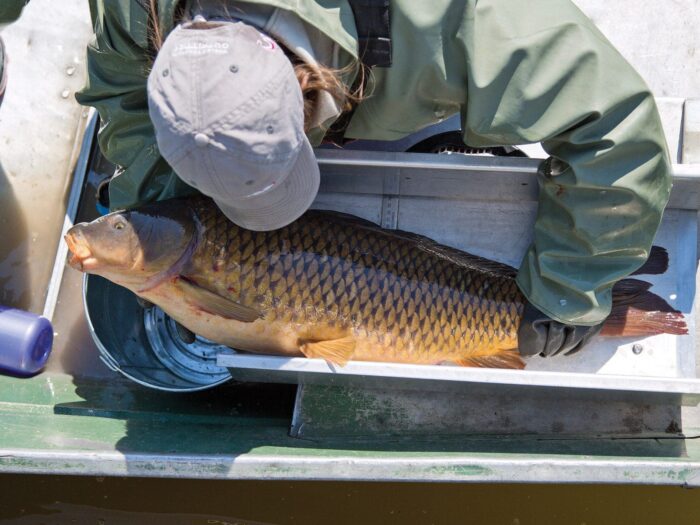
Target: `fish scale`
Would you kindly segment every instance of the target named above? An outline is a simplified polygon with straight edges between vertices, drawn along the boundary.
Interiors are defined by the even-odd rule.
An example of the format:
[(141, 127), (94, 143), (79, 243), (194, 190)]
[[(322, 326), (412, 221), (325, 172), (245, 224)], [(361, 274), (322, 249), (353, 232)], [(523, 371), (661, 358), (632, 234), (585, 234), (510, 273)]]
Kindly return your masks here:
[[(353, 359), (384, 360), (430, 363), (467, 360), (473, 356), (487, 356), (517, 347), (517, 330), (523, 306), (523, 299), (511, 274), (501, 275), (479, 266), (483, 259), (450, 249), (447, 258), (441, 251), (444, 247), (419, 236), (386, 230), (356, 218), (334, 213), (311, 211), (289, 226), (273, 232), (250, 232), (229, 222), (209, 200), (201, 199), (194, 207), (204, 238), (193, 258), (197, 283), (229, 295), (231, 299), (260, 310), (264, 321), (291, 323), (303, 334), (322, 333), (328, 329), (346, 332), (357, 340)], [(202, 263), (222, 254), (222, 246), (226, 253), (224, 287), (217, 285), (221, 278), (212, 266)]]

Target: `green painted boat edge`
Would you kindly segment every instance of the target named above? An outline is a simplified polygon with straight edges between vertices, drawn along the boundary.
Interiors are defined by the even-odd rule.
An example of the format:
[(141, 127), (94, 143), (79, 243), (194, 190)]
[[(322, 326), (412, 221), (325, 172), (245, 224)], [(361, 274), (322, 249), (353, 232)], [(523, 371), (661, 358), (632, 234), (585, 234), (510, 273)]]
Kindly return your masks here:
[[(167, 477), (225, 479), (334, 480), (485, 482), (590, 483), (654, 484), (700, 486), (700, 444), (693, 438), (656, 436), (618, 437), (516, 435), (512, 436), (404, 436), (339, 437), (318, 439), (297, 439), (289, 436), (291, 409), (277, 398), (279, 385), (233, 385), (226, 393), (190, 395), (161, 394), (126, 382), (82, 379), (77, 383), (70, 375), (46, 373), (29, 379), (0, 377), (0, 391), (6, 393), (0, 407), (0, 472), (110, 476)], [(227, 402), (262, 393), (271, 398), (267, 401), (257, 401), (255, 406), (230, 406)], [(226, 398), (219, 404), (201, 401), (218, 397)], [(697, 434), (686, 428), (686, 437)]]

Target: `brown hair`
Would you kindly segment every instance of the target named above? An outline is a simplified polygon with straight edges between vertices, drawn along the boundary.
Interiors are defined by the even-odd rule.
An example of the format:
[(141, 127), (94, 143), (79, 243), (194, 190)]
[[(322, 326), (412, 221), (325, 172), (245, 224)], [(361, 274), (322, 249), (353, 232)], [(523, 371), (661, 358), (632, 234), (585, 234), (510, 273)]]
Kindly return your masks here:
[(148, 30), (150, 49), (153, 60), (158, 51), (162, 46), (164, 40), (160, 23), (157, 4), (157, 0), (150, 0), (150, 9), (148, 15)]
[[(279, 44), (292, 64), (304, 98), (304, 113), (305, 131), (309, 131), (310, 119), (320, 91), (327, 91), (336, 102), (342, 112), (349, 111), (365, 98), (364, 88), (366, 84), (365, 77), (368, 73), (367, 69), (361, 62), (357, 61), (341, 69), (335, 69), (319, 64), (313, 65), (305, 62), (291, 52), (284, 45)], [(149, 40), (153, 59), (162, 46), (164, 39), (163, 31), (160, 25), (158, 13), (157, 0), (150, 0), (150, 10), (148, 19), (149, 31)], [(184, 3), (180, 2), (176, 9), (175, 20), (182, 20), (184, 16)], [(357, 76), (354, 81), (352, 87), (347, 85), (343, 78), (352, 78), (352, 73), (356, 70)]]
[[(364, 98), (364, 75), (366, 74), (365, 67), (359, 63), (352, 64), (342, 69), (333, 69), (320, 64), (314, 65), (305, 62), (287, 51), (287, 56), (291, 61), (304, 98), (304, 113), (305, 131), (308, 131), (312, 113), (317, 101), (320, 90), (328, 92), (336, 102), (342, 113), (349, 111)], [(354, 87), (350, 87), (344, 82), (343, 77), (349, 77), (356, 68), (358, 77), (353, 84)]]

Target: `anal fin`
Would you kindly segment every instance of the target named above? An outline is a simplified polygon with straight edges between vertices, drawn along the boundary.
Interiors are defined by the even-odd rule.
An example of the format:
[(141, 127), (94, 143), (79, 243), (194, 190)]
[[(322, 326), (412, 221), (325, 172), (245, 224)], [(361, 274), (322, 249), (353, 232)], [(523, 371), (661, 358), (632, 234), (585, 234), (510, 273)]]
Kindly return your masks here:
[(252, 322), (262, 317), (261, 313), (254, 309), (223, 297), (192, 282), (181, 277), (179, 284), (184, 291), (187, 299), (190, 303), (204, 311), (227, 319), (231, 319), (243, 322)]
[(356, 343), (353, 337), (348, 336), (343, 338), (317, 341), (300, 341), (299, 350), (308, 358), (321, 358), (333, 364), (343, 366), (347, 364), (354, 352)]
[(507, 349), (491, 354), (484, 354), (464, 357), (455, 361), (458, 365), (466, 367), (501, 368), (516, 369), (524, 369), (525, 363), (517, 349)]

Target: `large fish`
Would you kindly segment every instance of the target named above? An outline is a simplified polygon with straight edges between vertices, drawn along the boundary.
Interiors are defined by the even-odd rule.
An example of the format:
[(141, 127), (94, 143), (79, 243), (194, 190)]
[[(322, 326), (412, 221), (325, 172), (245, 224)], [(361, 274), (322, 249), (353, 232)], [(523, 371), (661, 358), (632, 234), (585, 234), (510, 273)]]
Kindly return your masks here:
[[(420, 235), (385, 229), (353, 216), (330, 212), (310, 211), (289, 226), (273, 232), (251, 232), (230, 223), (209, 198), (191, 198), (160, 202), (132, 211), (111, 213), (88, 224), (77, 224), (67, 234), (71, 266), (85, 272), (101, 275), (154, 303), (188, 329), (215, 342), (246, 351), (292, 356), (319, 357), (340, 365), (352, 360), (513, 368), (524, 367), (517, 349), (517, 332), (525, 301), (515, 282), (514, 268), (444, 246)], [(627, 280), (618, 287), (607, 333), (643, 335), (662, 332), (686, 333), (682, 316), (658, 297), (646, 291), (650, 285), (641, 281)], [(661, 261), (662, 268), (646, 266), (653, 273), (663, 272), (668, 261)], [(665, 254), (656, 249), (655, 260)]]

